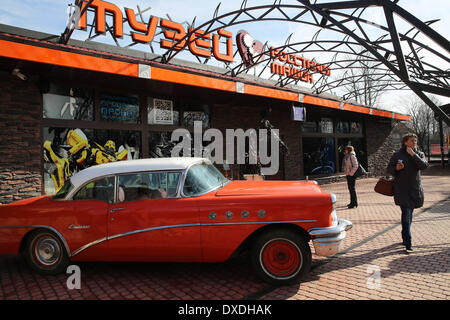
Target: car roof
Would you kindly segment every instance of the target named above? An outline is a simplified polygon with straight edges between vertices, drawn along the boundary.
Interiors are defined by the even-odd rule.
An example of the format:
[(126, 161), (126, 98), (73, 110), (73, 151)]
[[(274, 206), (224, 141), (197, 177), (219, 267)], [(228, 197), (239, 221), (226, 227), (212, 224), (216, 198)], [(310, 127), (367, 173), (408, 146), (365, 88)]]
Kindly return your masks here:
[(73, 175), (70, 179), (71, 183), (76, 187), (77, 187), (94, 178), (98, 177), (131, 172), (148, 171), (171, 170), (183, 170), (195, 163), (203, 161), (210, 161), (204, 158), (182, 157), (174, 157), (170, 158), (157, 158), (133, 160), (120, 161), (97, 165), (87, 168)]

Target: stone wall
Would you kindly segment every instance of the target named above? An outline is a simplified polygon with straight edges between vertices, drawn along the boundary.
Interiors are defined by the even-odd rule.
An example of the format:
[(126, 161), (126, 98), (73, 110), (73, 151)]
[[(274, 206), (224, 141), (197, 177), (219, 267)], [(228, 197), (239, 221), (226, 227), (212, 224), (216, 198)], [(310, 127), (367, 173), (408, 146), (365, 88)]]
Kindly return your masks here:
[(368, 161), (368, 170), (371, 175), (378, 176), (386, 175), (386, 168), (393, 153), (401, 147), (401, 137), (406, 133), (410, 132), (410, 129), (402, 123), (389, 120), (378, 120), (376, 121), (366, 121), (366, 134)]
[(0, 71), (0, 203), (3, 204), (41, 194), (41, 176), (40, 172), (41, 160), (41, 141), (39, 128), (40, 124), (41, 107), (39, 90), (34, 81), (30, 79), (23, 81), (8, 73)]

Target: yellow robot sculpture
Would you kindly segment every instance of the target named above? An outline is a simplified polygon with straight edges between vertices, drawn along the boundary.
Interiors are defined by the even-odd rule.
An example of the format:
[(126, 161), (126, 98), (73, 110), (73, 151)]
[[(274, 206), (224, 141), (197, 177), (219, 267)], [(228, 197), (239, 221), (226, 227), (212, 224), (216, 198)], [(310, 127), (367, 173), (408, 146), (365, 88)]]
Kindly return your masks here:
[(98, 144), (94, 142), (97, 148), (92, 148), (91, 152), (93, 157), (95, 157), (95, 164), (99, 164), (123, 160), (127, 160), (128, 152), (122, 145), (117, 153), (116, 150), (115, 144), (112, 140), (108, 140), (103, 147)]
[(81, 129), (72, 129), (68, 131), (66, 141), (67, 139), (68, 156), (67, 158), (59, 156), (53, 149), (51, 141), (48, 140), (44, 142), (44, 161), (55, 164), (56, 167), (50, 174), (56, 190), (56, 192), (60, 190), (66, 180), (76, 171), (94, 165), (123, 160), (127, 160), (128, 156), (127, 150), (121, 145), (117, 153), (114, 141), (108, 140), (103, 147), (95, 142), (93, 147), (89, 144), (88, 139)]
[(52, 143), (48, 140), (44, 142), (44, 161), (55, 164), (56, 168), (50, 174), (50, 175), (55, 187), (57, 193), (64, 183), (72, 174), (72, 162), (75, 162), (76, 166), (82, 167), (88, 155), (89, 144), (86, 136), (80, 129), (69, 130), (67, 137), (67, 143), (70, 148), (68, 151), (68, 158), (61, 157), (53, 150)]

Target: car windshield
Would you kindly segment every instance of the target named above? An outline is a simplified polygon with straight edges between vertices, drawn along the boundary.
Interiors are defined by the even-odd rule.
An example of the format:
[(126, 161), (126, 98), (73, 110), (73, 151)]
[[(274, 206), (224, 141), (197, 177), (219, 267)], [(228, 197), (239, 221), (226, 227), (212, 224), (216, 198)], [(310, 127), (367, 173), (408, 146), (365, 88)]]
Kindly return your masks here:
[(69, 179), (68, 179), (57, 193), (53, 197), (53, 199), (61, 199), (65, 198), (68, 193), (73, 189), (73, 186)]
[(202, 194), (206, 193), (223, 186), (229, 182), (216, 167), (210, 163), (202, 162), (194, 165), (188, 170), (185, 181), (184, 186), (183, 192), (185, 196), (193, 196)]

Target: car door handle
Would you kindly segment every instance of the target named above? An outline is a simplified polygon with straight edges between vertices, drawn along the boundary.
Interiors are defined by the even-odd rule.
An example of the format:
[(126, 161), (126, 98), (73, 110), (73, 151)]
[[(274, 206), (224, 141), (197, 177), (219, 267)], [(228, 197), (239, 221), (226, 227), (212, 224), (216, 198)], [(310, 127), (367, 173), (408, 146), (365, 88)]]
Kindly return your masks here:
[(123, 210), (126, 208), (114, 208), (110, 210), (110, 213), (114, 213), (114, 212)]

